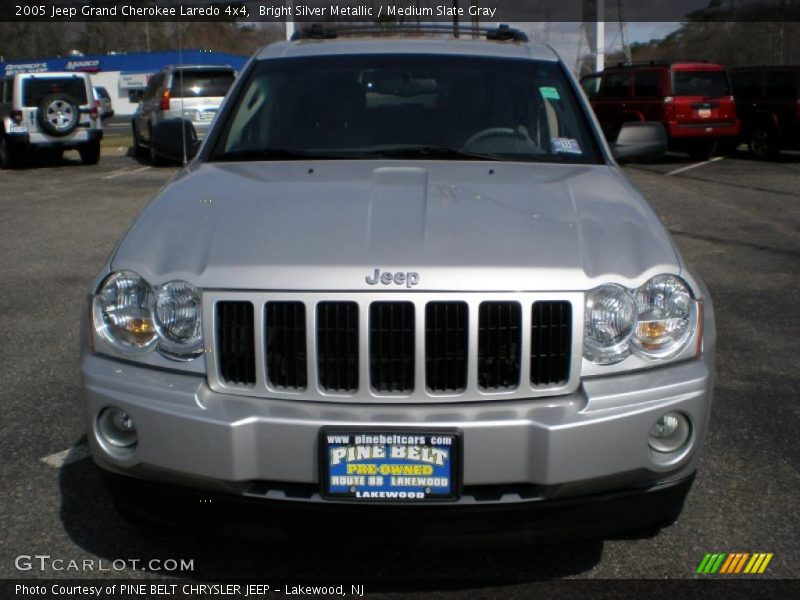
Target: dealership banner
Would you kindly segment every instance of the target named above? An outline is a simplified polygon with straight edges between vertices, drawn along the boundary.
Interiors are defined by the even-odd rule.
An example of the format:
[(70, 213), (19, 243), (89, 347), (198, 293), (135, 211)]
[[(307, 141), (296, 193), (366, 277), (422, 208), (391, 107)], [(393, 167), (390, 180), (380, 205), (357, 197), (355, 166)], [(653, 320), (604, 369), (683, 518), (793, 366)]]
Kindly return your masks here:
[(796, 0), (678, 0), (467, 0), (119, 0), (4, 0), (0, 5), (0, 21), (32, 21), (63, 22), (86, 21), (207, 21), (258, 22), (283, 21), (342, 23), (416, 23), (457, 22), (461, 23), (542, 22), (622, 21), (635, 22), (674, 22), (692, 20), (719, 22), (740, 21), (800, 22), (800, 3)]

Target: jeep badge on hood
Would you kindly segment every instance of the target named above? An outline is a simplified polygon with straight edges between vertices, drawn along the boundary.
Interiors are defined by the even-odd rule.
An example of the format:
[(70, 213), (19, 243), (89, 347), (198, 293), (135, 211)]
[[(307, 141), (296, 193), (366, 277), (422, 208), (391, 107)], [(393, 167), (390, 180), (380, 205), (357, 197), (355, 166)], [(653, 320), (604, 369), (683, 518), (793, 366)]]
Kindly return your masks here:
[(379, 283), (386, 285), (390, 285), (393, 283), (397, 285), (405, 285), (408, 289), (418, 284), (420, 277), (417, 272), (409, 272), (405, 273), (401, 272), (393, 273), (387, 271), (382, 273), (379, 268), (376, 268), (373, 275), (365, 278), (366, 283), (370, 285), (376, 285)]

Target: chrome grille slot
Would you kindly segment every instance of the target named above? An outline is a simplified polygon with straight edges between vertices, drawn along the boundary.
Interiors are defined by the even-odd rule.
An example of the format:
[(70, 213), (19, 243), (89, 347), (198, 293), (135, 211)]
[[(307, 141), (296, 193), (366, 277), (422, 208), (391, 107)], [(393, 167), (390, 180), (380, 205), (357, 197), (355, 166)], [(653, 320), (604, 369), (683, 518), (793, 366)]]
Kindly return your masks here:
[(429, 390), (436, 392), (461, 392), (467, 387), (467, 358), (468, 305), (464, 302), (428, 302), (425, 308), (425, 349), (426, 385)]
[(249, 302), (231, 301), (217, 302), (216, 309), (216, 334), (217, 346), (216, 350), (219, 363), (219, 370), (220, 376), (226, 383), (238, 385), (253, 385), (256, 380), (256, 370), (254, 332), (254, 313), (253, 304)]
[(266, 349), (267, 377), (271, 387), (300, 390), (307, 388), (306, 320), (305, 305), (301, 302), (267, 302), (266, 307), (266, 329), (265, 333)]
[(373, 302), (370, 306), (369, 356), (370, 360), (370, 384), (373, 389), (380, 392), (411, 392), (414, 388), (414, 367), (415, 349), (414, 344), (415, 320), (414, 304), (410, 302)]
[(359, 333), (358, 328), (358, 305), (354, 302), (322, 302), (317, 305), (317, 364), (319, 384), (321, 388), (331, 392), (355, 392), (358, 388)]
[(478, 382), (481, 389), (491, 390), (517, 388), (520, 378), (521, 306), (516, 302), (482, 302), (479, 309), (478, 372)]
[(532, 308), (531, 331), (531, 347), (530, 364), (531, 382), (534, 386), (542, 385), (556, 385), (565, 383), (569, 378), (572, 330), (571, 303), (560, 301), (543, 301), (534, 303)]

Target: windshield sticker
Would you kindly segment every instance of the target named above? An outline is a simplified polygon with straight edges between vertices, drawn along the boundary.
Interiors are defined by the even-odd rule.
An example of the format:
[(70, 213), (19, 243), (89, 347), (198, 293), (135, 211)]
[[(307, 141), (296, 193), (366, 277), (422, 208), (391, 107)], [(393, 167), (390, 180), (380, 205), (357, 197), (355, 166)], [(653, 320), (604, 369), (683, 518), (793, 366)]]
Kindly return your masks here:
[(556, 153), (576, 154), (580, 155), (582, 152), (577, 140), (572, 138), (563, 138), (557, 137), (555, 138), (551, 138), (552, 147), (552, 151)]
[(557, 88), (549, 86), (544, 87), (540, 87), (539, 89), (542, 97), (546, 99), (555, 100), (560, 100), (560, 96)]

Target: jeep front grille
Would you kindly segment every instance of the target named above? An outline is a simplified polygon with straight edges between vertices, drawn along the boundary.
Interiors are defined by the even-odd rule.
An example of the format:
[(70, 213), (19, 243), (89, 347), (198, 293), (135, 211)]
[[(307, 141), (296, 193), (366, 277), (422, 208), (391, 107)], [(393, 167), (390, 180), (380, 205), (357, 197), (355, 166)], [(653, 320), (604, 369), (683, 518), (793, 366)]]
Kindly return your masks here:
[(535, 385), (562, 384), (566, 382), (569, 377), (571, 345), (571, 306), (568, 302), (558, 301), (535, 302), (532, 308), (531, 331), (531, 346), (530, 361), (531, 383)]
[(467, 383), (467, 370), (468, 308), (466, 302), (430, 302), (426, 305), (425, 322), (425, 356), (426, 384), (428, 389), (435, 392), (459, 392), (465, 390)]
[(215, 343), (205, 355), (210, 387), (216, 391), (243, 395), (302, 400), (353, 402), (456, 402), (535, 397), (570, 393), (578, 387), (580, 353), (582, 328), (572, 325), (583, 320), (583, 293), (362, 293), (222, 292), (206, 291), (203, 298), (205, 335)]
[(369, 337), (370, 381), (372, 389), (381, 392), (411, 392), (414, 386), (414, 358), (415, 354), (414, 341), (415, 327), (413, 302), (373, 302), (370, 306)]
[(229, 384), (252, 385), (256, 382), (256, 367), (253, 328), (254, 324), (253, 311), (253, 304), (245, 301), (223, 301), (216, 304), (216, 324), (217, 352), (219, 360), (219, 373), (222, 380)]
[(479, 305), (478, 382), (481, 389), (492, 390), (518, 387), (520, 372), (520, 338), (521, 308), (518, 302), (484, 302)]
[(306, 328), (305, 305), (301, 302), (267, 302), (266, 307), (266, 343), (267, 375), (269, 383), (276, 388), (305, 389), (307, 380), (306, 357)]
[(354, 302), (320, 302), (317, 306), (317, 363), (319, 384), (324, 390), (332, 392), (355, 392), (358, 388), (359, 341), (358, 332), (358, 305)]

